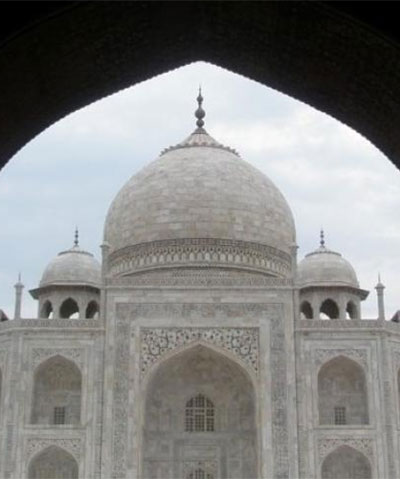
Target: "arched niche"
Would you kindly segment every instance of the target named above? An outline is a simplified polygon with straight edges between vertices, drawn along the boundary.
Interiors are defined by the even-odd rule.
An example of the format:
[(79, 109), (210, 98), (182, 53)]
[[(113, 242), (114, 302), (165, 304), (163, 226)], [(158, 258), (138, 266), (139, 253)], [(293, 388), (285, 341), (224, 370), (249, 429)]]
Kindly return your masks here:
[(98, 318), (99, 314), (99, 305), (97, 301), (93, 300), (89, 302), (86, 308), (85, 317), (90, 319), (97, 318)]
[(339, 317), (339, 310), (338, 306), (336, 302), (329, 298), (325, 300), (321, 303), (320, 310), (320, 318), (331, 319), (338, 319)]
[(313, 317), (313, 310), (311, 305), (309, 301), (303, 301), (301, 304), (300, 310), (301, 318), (304, 319), (312, 319)]
[(38, 366), (34, 374), (34, 381), (32, 403), (31, 424), (52, 424), (56, 425), (69, 424), (79, 424), (81, 411), (81, 393), (82, 383), (81, 372), (75, 363), (61, 356), (57, 355), (48, 359)]
[(321, 479), (372, 479), (371, 465), (368, 459), (364, 454), (349, 446), (345, 445), (339, 447), (329, 454), (322, 463), (321, 474)]
[(189, 472), (189, 473), (186, 477), (186, 479), (214, 479), (214, 475), (211, 473), (200, 467), (195, 469)]
[(79, 471), (77, 462), (71, 454), (63, 449), (56, 446), (51, 446), (46, 449), (35, 456), (30, 462), (28, 470), (28, 479), (78, 479)]
[(346, 315), (347, 319), (357, 319), (358, 317), (358, 310), (356, 304), (352, 301), (348, 301), (348, 302), (346, 306)]
[[(162, 479), (169, 477), (187, 479), (187, 474), (184, 470), (184, 464), (198, 460), (200, 453), (203, 461), (214, 464), (215, 468), (220, 468), (226, 471), (226, 477), (246, 477), (246, 479), (256, 479), (258, 470), (257, 460), (256, 401), (253, 383), (248, 373), (237, 363), (223, 354), (203, 345), (196, 345), (163, 361), (152, 374), (146, 388), (144, 400), (145, 408), (143, 422), (143, 462), (142, 466), (143, 478)], [(209, 431), (205, 428), (186, 428), (187, 408), (197, 404), (205, 409), (204, 414), (213, 410), (213, 423)], [(208, 449), (203, 452), (205, 443)]]
[(50, 300), (46, 300), (43, 304), (41, 309), (40, 316), (42, 318), (52, 318), (54, 313), (52, 304)]
[(78, 304), (75, 300), (71, 298), (67, 298), (67, 299), (63, 301), (60, 307), (59, 316), (64, 319), (73, 318), (75, 319), (79, 317), (79, 308)]
[(318, 393), (319, 421), (321, 425), (336, 425), (369, 424), (368, 403), (368, 398), (366, 380), (364, 372), (361, 366), (353, 360), (343, 356), (339, 356), (332, 359), (322, 366), (318, 375)]

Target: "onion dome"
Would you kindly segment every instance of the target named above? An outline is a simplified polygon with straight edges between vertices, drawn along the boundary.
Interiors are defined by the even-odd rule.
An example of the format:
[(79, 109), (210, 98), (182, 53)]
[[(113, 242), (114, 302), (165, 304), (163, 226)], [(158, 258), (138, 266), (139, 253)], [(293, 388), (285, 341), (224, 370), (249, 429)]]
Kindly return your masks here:
[(96, 288), (100, 288), (101, 282), (101, 268), (100, 263), (96, 260), (92, 254), (80, 248), (78, 240), (78, 233), (76, 230), (75, 235), (75, 239), (73, 247), (65, 251), (60, 252), (47, 266), (44, 271), (40, 281), (39, 288), (31, 291), (32, 295), (36, 297), (40, 290), (49, 286), (87, 286)]
[(220, 267), (252, 270), (279, 277), (289, 277), (291, 269), (291, 253), (295, 240), (295, 228), (292, 213), (282, 194), (269, 178), (245, 161), (232, 149), (221, 144), (211, 137), (203, 127), (205, 113), (201, 106), (203, 99), (200, 92), (197, 100), (199, 105), (195, 115), (197, 119), (195, 131), (181, 143), (164, 150), (158, 158), (130, 179), (117, 195), (110, 207), (105, 221), (104, 242), (109, 246), (108, 271), (111, 276), (123, 276), (146, 270), (173, 267)]
[(300, 287), (315, 286), (345, 286), (359, 289), (359, 283), (355, 271), (349, 262), (340, 254), (329, 249), (325, 245), (324, 234), (321, 230), (321, 235), (320, 246), (314, 251), (306, 255), (304, 259), (298, 264), (297, 276), (298, 282)]

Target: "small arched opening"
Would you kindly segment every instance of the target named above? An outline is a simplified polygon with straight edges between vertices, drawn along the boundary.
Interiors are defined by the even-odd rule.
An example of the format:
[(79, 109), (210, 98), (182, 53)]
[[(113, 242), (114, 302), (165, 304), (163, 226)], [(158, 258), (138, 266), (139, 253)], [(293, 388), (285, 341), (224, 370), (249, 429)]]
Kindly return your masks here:
[(52, 319), (54, 314), (53, 308), (52, 304), (50, 300), (46, 300), (43, 305), (41, 311), (40, 317), (43, 318)]
[(60, 318), (67, 319), (75, 319), (79, 318), (79, 308), (77, 303), (74, 299), (70, 298), (69, 298), (65, 300), (64, 300), (60, 308)]
[(185, 412), (185, 432), (215, 432), (215, 408), (213, 402), (201, 393), (193, 397), (186, 403)]
[(367, 388), (365, 375), (361, 366), (354, 361), (343, 356), (339, 356), (332, 359), (322, 366), (318, 375), (318, 391), (319, 419), (321, 425), (344, 425), (369, 424)]
[(321, 304), (320, 311), (320, 319), (338, 319), (339, 317), (339, 309), (336, 303), (336, 302), (331, 299), (327, 299)]
[(187, 479), (214, 479), (214, 475), (213, 474), (208, 472), (201, 468), (197, 468), (193, 470), (187, 475)]
[(346, 318), (349, 319), (357, 319), (358, 315), (358, 312), (357, 307), (353, 301), (349, 301), (346, 306)]
[(70, 453), (59, 447), (55, 446), (51, 446), (41, 452), (32, 459), (29, 465), (28, 472), (28, 479), (78, 479), (78, 465), (76, 460)]
[(89, 302), (86, 309), (85, 317), (89, 319), (97, 319), (99, 316), (99, 304), (97, 303), (98, 302), (93, 300)]
[(321, 479), (372, 479), (371, 465), (368, 459), (364, 454), (349, 446), (345, 445), (339, 447), (329, 454), (322, 463), (321, 474)]
[(313, 319), (313, 310), (311, 305), (310, 302), (306, 301), (303, 301), (301, 304), (300, 312), (302, 320), (303, 319)]
[(53, 356), (37, 367), (34, 376), (33, 399), (31, 419), (31, 424), (50, 424), (54, 425), (71, 424), (80, 424), (81, 400), (81, 390), (82, 382), (81, 373), (78, 367), (71, 361), (61, 356)]

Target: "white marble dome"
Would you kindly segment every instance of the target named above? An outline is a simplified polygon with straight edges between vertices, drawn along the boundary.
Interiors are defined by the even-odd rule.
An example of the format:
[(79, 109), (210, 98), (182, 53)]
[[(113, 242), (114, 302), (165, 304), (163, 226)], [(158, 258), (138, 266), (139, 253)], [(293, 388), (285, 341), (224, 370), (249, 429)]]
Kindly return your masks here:
[(338, 253), (326, 248), (323, 239), (319, 248), (312, 252), (306, 255), (304, 259), (298, 264), (297, 276), (300, 287), (313, 286), (346, 286), (354, 288), (359, 288), (359, 283), (354, 269), (350, 263)]
[(40, 287), (52, 285), (85, 285), (89, 286), (100, 287), (101, 281), (101, 268), (100, 264), (91, 253), (83, 250), (78, 245), (74, 245), (71, 249), (61, 252), (48, 264), (43, 273), (40, 283)]
[[(105, 223), (104, 240), (109, 246), (111, 259), (121, 256), (128, 256), (128, 249), (150, 243), (157, 245), (180, 241), (183, 249), (195, 240), (205, 243), (216, 240), (220, 243), (242, 246), (251, 244), (264, 246), (287, 263), (295, 240), (295, 228), (292, 213), (284, 197), (275, 185), (262, 173), (239, 157), (235, 151), (220, 144), (207, 134), (203, 128), (198, 128), (183, 142), (162, 152), (161, 156), (131, 178), (120, 191), (110, 206)], [(211, 262), (216, 253), (210, 250)], [(259, 259), (265, 263), (267, 259)]]

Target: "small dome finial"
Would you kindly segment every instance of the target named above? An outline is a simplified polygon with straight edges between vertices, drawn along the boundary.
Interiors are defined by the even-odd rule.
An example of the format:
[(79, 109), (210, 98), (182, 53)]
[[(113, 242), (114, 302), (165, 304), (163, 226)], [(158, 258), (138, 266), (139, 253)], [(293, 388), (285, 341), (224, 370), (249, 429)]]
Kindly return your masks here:
[(199, 92), (197, 97), (198, 107), (196, 111), (195, 112), (195, 116), (197, 119), (196, 124), (198, 128), (198, 129), (202, 129), (204, 125), (204, 122), (205, 112), (202, 107), (203, 99), (201, 92), (201, 86), (199, 86)]
[(325, 247), (325, 243), (324, 232), (323, 228), (321, 228), (320, 233), (320, 247), (324, 248)]
[(78, 247), (79, 245), (79, 234), (78, 227), (75, 228), (74, 243), (74, 247)]

